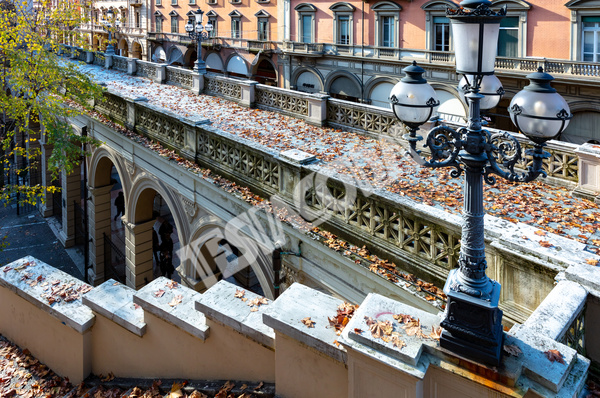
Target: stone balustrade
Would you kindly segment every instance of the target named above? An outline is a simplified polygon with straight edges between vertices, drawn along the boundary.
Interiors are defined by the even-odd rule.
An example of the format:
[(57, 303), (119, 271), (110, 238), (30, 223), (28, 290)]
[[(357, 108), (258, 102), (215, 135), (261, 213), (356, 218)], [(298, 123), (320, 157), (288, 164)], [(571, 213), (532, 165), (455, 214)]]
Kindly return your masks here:
[[(247, 140), (236, 137), (212, 127), (209, 120), (181, 117), (140, 99), (121, 98), (117, 93), (107, 92), (107, 101), (96, 105), (96, 109), (119, 123), (176, 151), (182, 156), (212, 170), (301, 214), (310, 213), (310, 217), (324, 219), (324, 225), (358, 246), (366, 245), (376, 252), (385, 252), (387, 257), (405, 270), (441, 286), (449, 271), (456, 266), (460, 247), (461, 217), (384, 191), (365, 188), (360, 182), (325, 173), (318, 165), (302, 163)], [(509, 324), (523, 321), (542, 301), (552, 289), (555, 276), (572, 264), (597, 256), (584, 251), (584, 244), (554, 235), (549, 238), (553, 246), (549, 248), (540, 247), (535, 228), (524, 224), (516, 224), (489, 216), (486, 221), (487, 255), (490, 275), (504, 286), (500, 305)], [(301, 210), (294, 192), (300, 184), (307, 184), (302, 189), (305, 194)], [(346, 193), (347, 188), (357, 191), (355, 197)]]
[[(105, 58), (103, 54), (95, 53), (93, 64), (126, 72), (133, 75), (148, 77), (157, 82), (177, 85), (191, 90), (225, 98), (246, 106), (269, 110), (296, 117), (318, 126), (327, 125), (379, 138), (391, 139), (403, 143), (404, 129), (397, 121), (391, 110), (331, 98), (325, 95), (310, 94), (258, 84), (256, 82), (237, 79), (211, 74), (200, 76), (187, 69), (173, 67), (135, 59), (114, 56)], [(548, 174), (549, 182), (574, 188), (579, 186), (578, 193), (592, 200), (600, 201), (600, 182), (594, 182), (593, 173), (587, 172), (585, 176), (580, 176), (579, 169), (585, 165), (587, 171), (600, 166), (600, 159), (595, 156), (585, 156), (584, 164), (580, 160), (581, 154), (589, 153), (589, 150), (580, 150), (578, 145), (557, 141), (550, 141), (545, 148), (552, 156), (544, 161), (543, 168)], [(532, 146), (528, 139), (518, 134), (513, 133), (521, 143), (524, 158), (517, 166), (523, 170), (527, 168), (533, 159), (524, 152)], [(526, 60), (514, 59), (519, 61), (519, 69), (535, 71), (540, 63), (551, 66), (557, 62), (546, 60)], [(570, 71), (578, 68), (574, 63), (572, 68), (564, 68), (560, 70)], [(71, 53), (72, 48), (68, 46), (59, 48)], [(507, 62), (508, 59), (498, 58), (497, 63)], [(127, 61), (128, 65), (126, 71), (122, 59)], [(435, 52), (427, 52), (428, 56), (434, 57)], [(571, 63), (564, 61), (564, 65)], [(497, 130), (488, 129), (493, 132)]]
[[(0, 333), (22, 347), (27, 347), (36, 358), (76, 384), (91, 373), (131, 378), (206, 380), (237, 380), (237, 384), (274, 386), (276, 395), (290, 398), (303, 397), (365, 397), (374, 391), (388, 396), (437, 397), (443, 390), (445, 398), (472, 396), (514, 397), (518, 396), (567, 397), (580, 396), (591, 361), (573, 349), (557, 341), (555, 335), (575, 314), (586, 294), (586, 289), (573, 282), (561, 283), (542, 305), (541, 314), (534, 319), (535, 329), (526, 324), (513, 327), (504, 337), (504, 344), (512, 348), (514, 355), (504, 354), (501, 366), (493, 368), (459, 358), (440, 348), (434, 332), (439, 330), (440, 317), (374, 293), (364, 300), (338, 333), (329, 320), (335, 317), (342, 301), (297, 283), (291, 286), (275, 301), (265, 300), (228, 282), (220, 281), (202, 294), (161, 277), (137, 291), (111, 280), (93, 288), (32, 257), (26, 257), (0, 268)], [(402, 314), (419, 320), (419, 333), (409, 333), (393, 315)], [(372, 333), (367, 322), (386, 322), (392, 330)], [(543, 319), (549, 308), (557, 308), (562, 315), (553, 323)], [(577, 297), (565, 303), (561, 292), (565, 287), (577, 289)], [(551, 362), (545, 354), (549, 350), (559, 351), (562, 361)], [(600, 306), (589, 307), (587, 316), (598, 317)], [(593, 275), (585, 275), (598, 279), (598, 268)]]

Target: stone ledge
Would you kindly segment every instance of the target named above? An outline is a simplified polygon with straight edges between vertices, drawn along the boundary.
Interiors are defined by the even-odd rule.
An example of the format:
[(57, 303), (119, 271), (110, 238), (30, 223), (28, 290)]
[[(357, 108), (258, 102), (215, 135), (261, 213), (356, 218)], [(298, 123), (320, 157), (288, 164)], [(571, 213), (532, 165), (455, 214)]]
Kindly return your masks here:
[(144, 322), (143, 311), (141, 307), (135, 308), (133, 301), (134, 289), (110, 279), (95, 288), (82, 298), (82, 302), (96, 312), (113, 321), (124, 328), (141, 337), (146, 333), (146, 325)]
[[(177, 288), (171, 289), (165, 285), (170, 281), (164, 277), (159, 277), (138, 291), (133, 296), (133, 302), (141, 306), (143, 310), (148, 312), (168, 322), (194, 336), (202, 340), (207, 339), (209, 329), (204, 315), (194, 309), (194, 302), (200, 298), (201, 294), (178, 284)], [(182, 299), (180, 303), (175, 306), (168, 305), (177, 295), (181, 295)], [(160, 290), (164, 290), (164, 294), (160, 297), (156, 297), (155, 293)]]
[(269, 300), (267, 305), (261, 305), (257, 307), (257, 311), (251, 311), (251, 307), (248, 305), (253, 299), (263, 297), (246, 290), (244, 294), (245, 302), (240, 298), (235, 298), (234, 296), (239, 287), (224, 280), (221, 280), (204, 293), (195, 304), (196, 310), (203, 312), (206, 317), (235, 330), (255, 341), (271, 349), (275, 350), (275, 334), (272, 328), (266, 326), (263, 322), (263, 314), (265, 310), (269, 308), (273, 301)]
[[(77, 332), (82, 334), (91, 328), (95, 320), (95, 316), (90, 308), (83, 304), (81, 297), (67, 303), (63, 299), (52, 304), (41, 295), (48, 293), (52, 287), (52, 282), (59, 281), (58, 286), (67, 285), (73, 283), (72, 289), (75, 290), (91, 286), (82, 282), (78, 279), (43, 262), (31, 256), (27, 256), (0, 268), (0, 285), (14, 292), (19, 296), (57, 319)], [(43, 276), (43, 280), (37, 281), (38, 276)], [(29, 263), (34, 265), (24, 266)]]
[[(584, 263), (576, 263), (566, 269), (565, 274), (568, 280), (574, 281), (580, 284), (589, 291), (591, 291), (600, 296), (600, 267), (591, 265)], [(597, 259), (599, 257), (590, 254), (589, 258)]]
[(587, 292), (582, 286), (577, 283), (569, 281), (560, 281), (544, 300), (525, 322), (523, 326), (528, 329), (535, 335), (547, 337), (556, 340), (562, 336), (574, 320), (580, 313), (586, 302)]
[[(577, 360), (578, 356), (575, 350), (547, 337), (536, 335), (522, 325), (515, 325), (509, 333), (505, 334), (504, 345), (516, 345), (523, 353), (517, 357), (504, 355), (503, 362), (506, 369), (514, 369), (518, 367), (522, 367), (524, 375), (531, 380), (554, 392), (558, 392), (561, 388)], [(565, 363), (563, 364), (557, 361), (551, 362), (544, 353), (549, 350), (558, 350), (562, 355)]]
[[(430, 333), (433, 327), (438, 328), (441, 320), (438, 316), (432, 314), (413, 307), (376, 294), (370, 293), (361, 305), (345, 329), (342, 335), (346, 344), (354, 348), (358, 343), (375, 350), (378, 355), (382, 353), (388, 356), (393, 357), (414, 367), (418, 366), (424, 347), (429, 346), (433, 348), (439, 347), (439, 341), (418, 337), (414, 335), (409, 337), (398, 322), (394, 319), (392, 315), (401, 314), (409, 315), (420, 320), (422, 332), (426, 335)], [(394, 347), (392, 342), (386, 342), (382, 339), (373, 337), (366, 322), (366, 316), (376, 321), (391, 321), (395, 331), (400, 333), (401, 340), (405, 342), (406, 346), (400, 349)], [(357, 328), (363, 333), (356, 333)]]
[[(347, 364), (347, 354), (344, 348), (340, 346), (336, 346), (334, 342), (340, 338), (336, 333), (334, 328), (329, 326), (328, 317), (335, 316), (338, 307), (343, 301), (309, 288), (298, 283), (294, 283), (291, 287), (286, 290), (263, 315), (263, 320), (265, 324), (271, 327), (276, 331), (292, 338), (342, 363)], [(310, 328), (304, 325), (301, 320), (309, 316), (315, 322), (314, 327)]]

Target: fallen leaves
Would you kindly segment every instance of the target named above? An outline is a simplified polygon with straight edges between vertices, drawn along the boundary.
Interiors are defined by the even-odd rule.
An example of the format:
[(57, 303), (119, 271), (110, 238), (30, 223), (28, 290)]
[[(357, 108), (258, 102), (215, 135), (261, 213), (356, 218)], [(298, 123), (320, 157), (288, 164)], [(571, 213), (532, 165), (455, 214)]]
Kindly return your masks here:
[(562, 364), (566, 364), (563, 358), (563, 356), (558, 350), (552, 349), (545, 352), (544, 353), (548, 359), (552, 362), (558, 362)]
[(542, 240), (540, 240), (539, 243), (539, 245), (545, 248), (549, 248), (553, 246), (550, 242)]
[(251, 307), (250, 311), (253, 312), (257, 312), (259, 307), (262, 305), (268, 305), (268, 301), (266, 298), (262, 297), (259, 296), (247, 302), (247, 305)]
[(234, 294), (234, 297), (237, 298), (243, 298), (245, 294), (245, 290), (241, 290), (237, 289), (236, 290)]
[(314, 328), (314, 326), (316, 323), (315, 321), (311, 320), (311, 317), (305, 317), (307, 318), (303, 318), (300, 322), (302, 323), (309, 328)]
[(174, 307), (181, 303), (183, 298), (183, 295), (175, 295), (172, 300), (168, 303), (169, 306)]
[(173, 289), (177, 289), (178, 287), (178, 283), (176, 281), (170, 280), (165, 284), (165, 288), (166, 287), (172, 290)]
[(518, 357), (522, 352), (518, 346), (514, 345), (503, 345), (503, 351), (510, 356)]
[(334, 327), (337, 335), (340, 336), (343, 330), (353, 316), (355, 311), (357, 310), (359, 306), (344, 302), (338, 306), (336, 315), (333, 317), (328, 319), (330, 326)]
[(595, 259), (586, 259), (586, 264), (594, 266), (597, 266), (599, 262), (599, 260)]
[(161, 289), (157, 290), (157, 291), (153, 293), (155, 297), (160, 298), (165, 294), (165, 290)]

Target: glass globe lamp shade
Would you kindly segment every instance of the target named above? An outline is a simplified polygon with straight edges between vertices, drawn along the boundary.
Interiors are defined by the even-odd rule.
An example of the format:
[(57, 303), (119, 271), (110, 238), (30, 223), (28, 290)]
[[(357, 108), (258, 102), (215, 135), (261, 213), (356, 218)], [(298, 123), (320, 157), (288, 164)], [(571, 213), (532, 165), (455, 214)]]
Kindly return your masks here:
[(534, 142), (540, 144), (557, 136), (567, 127), (572, 116), (570, 109), (565, 99), (550, 86), (550, 81), (554, 79), (548, 74), (543, 72), (542, 68), (538, 68), (538, 72), (526, 76), (530, 79), (531, 83), (514, 96), (509, 106), (509, 112), (512, 121), (521, 132)]
[(426, 122), (431, 116), (434, 107), (439, 105), (435, 91), (422, 76), (425, 70), (414, 63), (410, 66), (402, 70), (407, 75), (394, 86), (390, 93), (390, 100), (392, 104), (392, 108), (397, 118), (405, 124), (420, 125)]
[(213, 25), (209, 22), (205, 25), (205, 29), (207, 32), (211, 32), (213, 29)]
[(506, 14), (506, 7), (497, 12), (490, 10), (491, 2), (486, 0), (462, 1), (460, 9), (447, 9), (447, 15), (451, 22), (452, 36), (454, 43), (457, 74), (484, 75), (493, 74), (497, 52), (500, 22)]
[(111, 9), (109, 9), (106, 13), (109, 20), (111, 20), (114, 16), (114, 11)]
[(190, 22), (192, 21), (188, 21), (188, 23), (184, 26), (185, 30), (189, 33), (194, 31), (194, 27), (192, 23)]
[[(480, 94), (485, 97), (480, 102), (480, 109), (485, 110), (491, 109), (497, 106), (505, 92), (499, 79), (494, 75), (484, 75), (480, 84)], [(475, 76), (471, 75), (465, 75), (460, 81), (458, 87), (458, 91), (462, 101), (468, 105), (465, 95), (468, 93), (469, 86), (473, 86)]]
[(201, 23), (197, 23), (195, 28), (197, 33), (201, 33), (204, 29), (204, 27)]

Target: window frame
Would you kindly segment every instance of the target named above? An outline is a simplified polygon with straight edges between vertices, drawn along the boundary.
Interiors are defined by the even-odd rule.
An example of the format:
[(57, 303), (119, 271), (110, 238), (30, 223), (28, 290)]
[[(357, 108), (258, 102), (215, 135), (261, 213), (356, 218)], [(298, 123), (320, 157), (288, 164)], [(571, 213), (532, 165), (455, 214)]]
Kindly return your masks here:
[[(375, 41), (376, 47), (387, 48), (399, 48), (400, 38), (399, 20), (402, 7), (395, 3), (387, 1), (380, 1), (371, 8), (375, 13)], [(391, 17), (393, 22), (393, 33), (391, 46), (384, 46), (383, 43), (383, 17)]]
[[(178, 34), (179, 32), (179, 14), (174, 10), (172, 10), (169, 14), (170, 18), (171, 16), (170, 23), (170, 33), (174, 34)], [(174, 26), (174, 22), (175, 20), (175, 24)], [(174, 28), (175, 26), (175, 30), (174, 32)]]
[[(435, 19), (438, 17), (446, 17), (446, 9), (449, 7), (455, 9), (459, 7), (456, 3), (444, 0), (435, 0), (425, 3), (421, 8), (425, 11), (426, 31), (426, 48), (430, 51), (443, 51), (436, 49), (436, 25)], [(448, 51), (454, 51), (451, 29), (449, 26), (449, 47)]]
[(213, 30), (209, 33), (209, 37), (212, 38), (217, 37), (218, 25), (218, 14), (213, 10), (211, 10), (206, 13), (207, 21), (210, 22), (213, 26)]
[(583, 20), (584, 17), (600, 17), (600, 7), (588, 4), (596, 2), (584, 0), (571, 0), (564, 5), (571, 10), (571, 44), (570, 57), (572, 61), (591, 62), (589, 61), (583, 61), (583, 57), (584, 53), (583, 49), (583, 37), (584, 33)]
[[(315, 43), (316, 41), (316, 21), (315, 23), (316, 8), (313, 4), (303, 3), (296, 6), (295, 9), (297, 13), (297, 41), (302, 43)], [(307, 42), (303, 40), (305, 34), (303, 21), (304, 17), (310, 17), (310, 22), (311, 30), (309, 34), (310, 40)]]
[[(242, 16), (237, 10), (233, 10), (229, 15), (231, 19), (230, 26), (231, 30), (230, 33), (230, 37), (233, 39), (241, 39), (242, 37)], [(234, 30), (234, 24), (237, 24), (237, 29)], [(237, 35), (234, 35), (234, 32), (237, 32)]]
[[(354, 45), (354, 25), (353, 14), (356, 9), (354, 6), (349, 3), (345, 2), (338, 2), (329, 7), (333, 14), (333, 38), (334, 44), (339, 45)], [(347, 18), (348, 22), (348, 43), (343, 43), (340, 36), (341, 32), (341, 18)]]
[[(257, 19), (257, 40), (262, 41), (270, 41), (270, 24), (269, 20), (271, 16), (269, 13), (263, 10), (261, 10), (254, 14)], [(265, 34), (263, 38), (261, 38), (261, 25), (263, 22), (266, 29)]]

